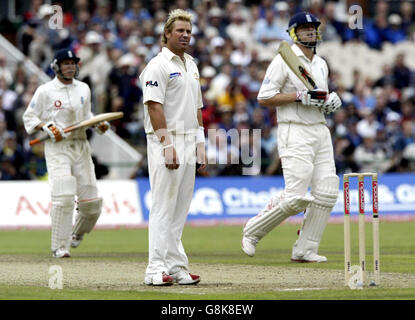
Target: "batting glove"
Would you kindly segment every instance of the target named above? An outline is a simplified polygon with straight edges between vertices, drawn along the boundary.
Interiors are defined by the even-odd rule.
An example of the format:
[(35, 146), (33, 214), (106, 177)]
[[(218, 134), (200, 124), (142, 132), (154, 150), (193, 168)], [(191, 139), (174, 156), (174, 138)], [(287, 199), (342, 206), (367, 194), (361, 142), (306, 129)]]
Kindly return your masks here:
[(302, 103), (303, 105), (308, 106), (322, 107), (326, 100), (327, 96), (327, 92), (323, 90), (319, 89), (309, 91), (305, 90), (297, 91), (296, 98), (297, 101)]
[(330, 93), (328, 98), (326, 102), (324, 103), (322, 107), (322, 111), (326, 114), (328, 114), (334, 112), (339, 109), (342, 105), (341, 99), (339, 97), (336, 92), (331, 92), (333, 93)]
[(44, 131), (49, 135), (50, 139), (54, 142), (58, 142), (66, 138), (67, 136), (67, 134), (65, 134), (62, 128), (61, 128), (52, 121), (50, 121), (43, 126), (42, 129)]
[(96, 132), (100, 134), (101, 135), (105, 133), (110, 127), (110, 126), (109, 122), (105, 121), (103, 121), (99, 122), (96, 126), (95, 124), (95, 128)]

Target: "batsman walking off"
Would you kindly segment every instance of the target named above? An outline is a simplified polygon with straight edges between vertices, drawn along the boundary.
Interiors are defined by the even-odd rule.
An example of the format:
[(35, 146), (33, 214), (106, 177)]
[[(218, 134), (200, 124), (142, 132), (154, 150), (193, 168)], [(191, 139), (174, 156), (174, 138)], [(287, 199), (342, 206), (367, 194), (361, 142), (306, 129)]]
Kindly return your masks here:
[(202, 171), (206, 164), (205, 151), (205, 141), (201, 109), (203, 105), (197, 66), (192, 57), (184, 52), (189, 48), (192, 26), (192, 16), (183, 10), (178, 9), (171, 11), (164, 27), (162, 39), (164, 46), (161, 52), (149, 62), (139, 77), (143, 90), (143, 97), (149, 173), (152, 201), (149, 219), (149, 260), (145, 276), (144, 283), (148, 285), (161, 286), (176, 283), (184, 285), (197, 284), (200, 280), (200, 276), (189, 273), (187, 257), (181, 239), (184, 226), (193, 195), (197, 162), (202, 166), (198, 169)]
[[(269, 66), (259, 92), (258, 99), (260, 105), (272, 108), (276, 107), (278, 126), (277, 133), (279, 154), (281, 158), (285, 187), (282, 193), (273, 196), (262, 211), (247, 222), (243, 230), (242, 249), (248, 256), (254, 256), (258, 241), (287, 218), (305, 211), (304, 219), (298, 240), (293, 244), (291, 262), (326, 262), (327, 258), (318, 254), (318, 248), (330, 214), (337, 200), (339, 188), (339, 179), (336, 173), (331, 136), (324, 115), (334, 112), (341, 107), (341, 100), (335, 92), (328, 94), (328, 68), (326, 62), (316, 54), (316, 45), (321, 39), (319, 31), (320, 20), (308, 13), (302, 12), (295, 15), (290, 19), (287, 31), (294, 42), (291, 48), (314, 78), (318, 89), (308, 91), (304, 85), (285, 63), (280, 55), (276, 56)], [(307, 192), (310, 186), (311, 195)]]
[[(45, 156), (51, 190), (52, 208), (51, 212), (52, 226), (51, 247), (54, 258), (70, 257), (70, 245), (74, 248), (79, 246), (85, 233), (89, 233), (95, 225), (101, 213), (102, 199), (98, 194), (95, 172), (87, 139), (85, 129), (76, 130), (68, 134), (64, 133), (63, 128), (92, 117), (91, 108), (91, 91), (87, 84), (75, 79), (79, 71), (78, 65), (79, 59), (71, 49), (62, 49), (57, 51), (51, 66), (56, 75), (54, 79), (40, 86), (36, 91), (23, 116), (24, 127), (29, 135), (41, 130), (48, 134), (50, 138), (45, 143)], [(102, 135), (109, 127), (108, 122), (102, 121), (94, 128)], [(72, 229), (74, 204), (76, 195), (78, 214), (73, 228)]]

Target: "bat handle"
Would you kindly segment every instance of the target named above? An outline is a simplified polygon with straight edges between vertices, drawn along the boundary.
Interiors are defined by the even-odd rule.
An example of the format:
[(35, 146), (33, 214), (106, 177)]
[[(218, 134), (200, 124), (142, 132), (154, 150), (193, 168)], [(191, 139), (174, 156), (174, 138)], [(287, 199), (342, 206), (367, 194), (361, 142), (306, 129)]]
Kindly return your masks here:
[(29, 144), (31, 146), (32, 146), (39, 143), (44, 141), (50, 138), (48, 137), (50, 136), (45, 136), (43, 137), (37, 138), (30, 141)]

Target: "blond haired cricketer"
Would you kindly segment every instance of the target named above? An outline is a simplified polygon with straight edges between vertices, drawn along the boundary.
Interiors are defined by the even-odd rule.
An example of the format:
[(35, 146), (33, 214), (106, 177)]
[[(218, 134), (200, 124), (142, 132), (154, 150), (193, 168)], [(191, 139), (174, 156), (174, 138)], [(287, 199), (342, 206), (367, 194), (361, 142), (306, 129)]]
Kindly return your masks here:
[(149, 259), (144, 281), (148, 285), (162, 286), (177, 283), (183, 285), (197, 284), (200, 280), (200, 276), (191, 274), (188, 266), (189, 262), (182, 243), (182, 233), (193, 195), (196, 169), (196, 163), (202, 164), (199, 169), (205, 168), (205, 141), (201, 110), (203, 106), (197, 66), (192, 57), (184, 52), (189, 48), (192, 28), (192, 15), (178, 8), (170, 13), (164, 28), (162, 39), (164, 45), (160, 53), (149, 62), (139, 77), (143, 92), (149, 175), (152, 200), (149, 219)]

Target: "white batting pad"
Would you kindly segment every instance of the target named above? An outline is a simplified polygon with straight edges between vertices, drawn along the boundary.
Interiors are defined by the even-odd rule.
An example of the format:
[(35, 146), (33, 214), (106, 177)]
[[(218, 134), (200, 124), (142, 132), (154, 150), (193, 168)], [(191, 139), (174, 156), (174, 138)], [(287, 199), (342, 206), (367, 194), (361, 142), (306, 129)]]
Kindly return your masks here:
[(329, 218), (331, 212), (336, 203), (339, 189), (339, 178), (336, 176), (328, 176), (327, 178), (321, 179), (312, 193), (315, 199), (309, 206), (306, 211), (302, 228), (298, 239), (294, 245), (293, 252), (296, 256), (302, 256), (309, 250), (315, 253), (318, 253), (318, 248)]
[(78, 203), (78, 213), (76, 219), (75, 225), (73, 229), (73, 233), (77, 235), (82, 235), (91, 231), (95, 225), (101, 213), (102, 203), (102, 198), (98, 198), (88, 201), (82, 201)]
[(271, 199), (265, 208), (256, 216), (250, 219), (245, 226), (244, 231), (244, 236), (252, 236), (261, 239), (274, 228), (291, 215), (294, 215), (304, 210), (314, 198), (309, 196), (292, 198), (287, 200), (283, 198), (283, 194), (279, 194)]
[(64, 248), (68, 249), (70, 244), (72, 227), (73, 211), (74, 206), (73, 203), (73, 199), (71, 199), (72, 205), (62, 206), (53, 206), (51, 211), (52, 227), (51, 247), (52, 251), (54, 251), (60, 248)]
[(68, 249), (70, 244), (72, 225), (74, 202), (74, 197), (76, 190), (76, 181), (74, 177), (69, 176), (65, 176), (60, 179), (51, 180), (51, 184), (52, 190), (51, 192), (52, 204), (51, 216), (52, 224), (51, 250), (54, 251), (59, 248), (64, 248)]

